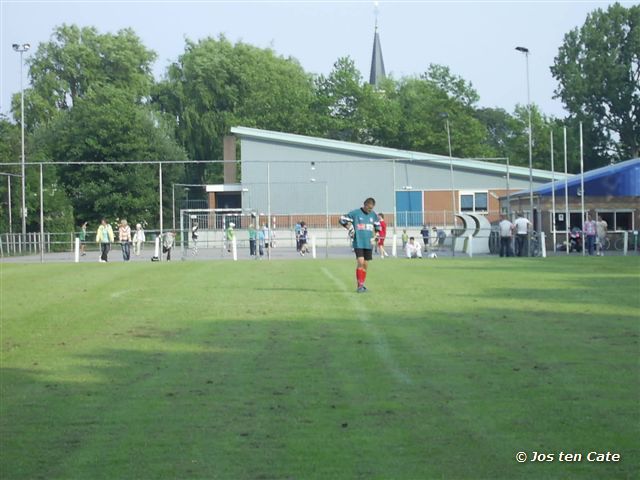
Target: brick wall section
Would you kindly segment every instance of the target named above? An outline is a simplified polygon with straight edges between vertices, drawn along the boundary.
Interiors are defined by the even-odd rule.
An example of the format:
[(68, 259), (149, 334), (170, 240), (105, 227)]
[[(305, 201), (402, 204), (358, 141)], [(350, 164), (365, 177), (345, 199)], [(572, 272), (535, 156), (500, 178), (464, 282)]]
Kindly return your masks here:
[[(423, 200), (424, 210), (428, 212), (435, 212), (442, 211), (451, 212), (452, 198), (450, 190), (443, 190), (441, 191), (424, 191), (423, 196)], [(458, 191), (454, 190), (456, 211), (458, 207)]]
[[(237, 174), (236, 151), (236, 137), (232, 135), (224, 136), (223, 143), (223, 160), (225, 160), (223, 171), (223, 179), (225, 184), (233, 184), (237, 183)], [(228, 160), (233, 160), (233, 162), (225, 162)]]

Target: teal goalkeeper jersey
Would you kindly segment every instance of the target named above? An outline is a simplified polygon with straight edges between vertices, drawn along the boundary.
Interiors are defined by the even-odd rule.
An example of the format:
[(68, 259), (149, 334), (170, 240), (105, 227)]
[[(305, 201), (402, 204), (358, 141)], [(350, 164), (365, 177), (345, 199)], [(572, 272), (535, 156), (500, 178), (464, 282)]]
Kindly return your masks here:
[(372, 249), (372, 240), (374, 237), (376, 232), (380, 230), (380, 225), (377, 214), (373, 211), (368, 214), (361, 208), (358, 208), (342, 216), (339, 222), (344, 225), (351, 223), (354, 229), (353, 248), (356, 249)]

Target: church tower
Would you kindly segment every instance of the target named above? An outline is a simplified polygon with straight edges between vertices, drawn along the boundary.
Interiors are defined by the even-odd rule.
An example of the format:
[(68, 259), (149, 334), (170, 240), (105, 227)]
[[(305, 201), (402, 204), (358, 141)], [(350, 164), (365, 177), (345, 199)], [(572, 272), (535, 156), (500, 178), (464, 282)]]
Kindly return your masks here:
[(381, 81), (386, 77), (384, 64), (381, 47), (380, 38), (378, 31), (377, 10), (377, 1), (376, 3), (375, 16), (376, 14), (374, 39), (372, 57), (370, 74), (369, 83), (374, 85), (377, 90)]

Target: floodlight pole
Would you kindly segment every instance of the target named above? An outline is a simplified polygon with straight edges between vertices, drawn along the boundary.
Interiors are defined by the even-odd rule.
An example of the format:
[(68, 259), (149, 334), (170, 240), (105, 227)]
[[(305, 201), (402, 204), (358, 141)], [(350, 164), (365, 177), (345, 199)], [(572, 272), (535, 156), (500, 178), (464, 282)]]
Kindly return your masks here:
[(397, 221), (397, 211), (396, 188), (396, 160), (394, 159), (392, 160), (393, 176), (392, 174), (393, 182), (393, 209), (394, 213), (393, 230), (394, 235), (396, 235)]
[(325, 246), (325, 258), (328, 259), (329, 257), (328, 251), (329, 245), (330, 220), (329, 209), (329, 192), (328, 183), (329, 182), (325, 181), (325, 197), (326, 219), (326, 223)]
[(550, 143), (551, 159), (552, 181), (552, 210), (553, 248), (554, 253), (556, 249), (557, 238), (556, 227), (556, 206), (555, 191), (556, 187), (555, 182), (554, 156), (554, 144), (553, 130), (550, 131)]
[(272, 259), (271, 258), (271, 248), (273, 235), (271, 223), (271, 191), (270, 168), (270, 162), (267, 163), (267, 217), (268, 215), (267, 224), (267, 231), (269, 235), (269, 239), (265, 239), (267, 242), (267, 252), (268, 260)]
[[(162, 189), (163, 181), (162, 167), (162, 163), (160, 161), (159, 166), (159, 216), (160, 238), (160, 242), (162, 242), (163, 228), (163, 193)], [(160, 246), (158, 261), (162, 261), (162, 243)]]
[(39, 184), (40, 192), (40, 255), (41, 263), (44, 263), (44, 209), (43, 190), (44, 192), (43, 185), (43, 166), (40, 162), (40, 180)]
[[(455, 217), (455, 213), (456, 209), (455, 204), (454, 181), (453, 165), (452, 156), (452, 149), (451, 142), (450, 127), (449, 120), (447, 115), (445, 119), (446, 123), (447, 136), (448, 140), (449, 159), (450, 169), (450, 183), (452, 202), (452, 221)], [(452, 222), (455, 223), (455, 221)]]
[(579, 125), (580, 154), (580, 169), (581, 209), (581, 216), (582, 222), (581, 227), (583, 232), (582, 245), (582, 255), (586, 256), (585, 247), (584, 226), (586, 222), (585, 209), (585, 203), (584, 174), (584, 158), (583, 139), (583, 135), (582, 122), (580, 122)]
[(570, 227), (570, 213), (569, 208), (568, 185), (567, 146), (567, 138), (566, 125), (563, 129), (563, 138), (564, 160), (564, 170), (565, 180), (564, 184), (565, 190), (565, 238), (566, 252), (568, 256), (570, 253), (569, 235)]
[(176, 183), (172, 184), (172, 226), (175, 231), (176, 226), (175, 209), (175, 184)]
[[(524, 54), (526, 62), (526, 75), (527, 95), (528, 117), (528, 136), (529, 158), (529, 187), (530, 213), (532, 221), (535, 221), (533, 209), (533, 192), (532, 169), (532, 117), (530, 95), (529, 64), (529, 48), (518, 46), (516, 50)], [(528, 235), (528, 248), (527, 255), (531, 257), (531, 235)]]
[[(456, 225), (455, 218), (455, 210), (456, 212), (455, 203), (454, 180), (451, 139), (449, 119), (448, 118), (448, 114), (444, 113), (445, 117), (447, 134), (449, 154), (450, 176), (450, 185), (452, 201), (452, 233), (454, 230)], [(455, 236), (452, 235), (452, 256), (455, 256)]]
[(11, 189), (11, 176), (7, 174), (8, 201), (8, 211), (9, 231), (9, 235), (11, 239), (12, 237), (12, 210)]
[(25, 173), (25, 135), (24, 130), (25, 126), (24, 117), (24, 99), (23, 76), (23, 54), (30, 49), (30, 44), (25, 43), (23, 44), (13, 44), (12, 46), (14, 51), (19, 52), (20, 56), (20, 78), (21, 100), (21, 174), (22, 204), (21, 216), (22, 220), (22, 241), (26, 245), (26, 208)]
[(509, 219), (509, 221), (512, 221), (511, 214), (510, 192), (510, 164), (509, 157), (506, 157), (506, 177), (507, 199), (508, 203), (507, 208), (507, 212)]

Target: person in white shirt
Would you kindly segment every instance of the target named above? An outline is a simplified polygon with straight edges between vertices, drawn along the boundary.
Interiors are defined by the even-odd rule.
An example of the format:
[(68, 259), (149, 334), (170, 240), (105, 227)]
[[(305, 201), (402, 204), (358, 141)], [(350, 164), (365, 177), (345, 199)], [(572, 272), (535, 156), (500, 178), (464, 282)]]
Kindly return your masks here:
[(604, 244), (606, 240), (608, 224), (599, 214), (597, 223), (596, 221), (597, 239), (597, 255), (600, 256), (604, 255), (603, 250), (604, 252)]
[(405, 250), (406, 258), (422, 258), (422, 249), (420, 245), (416, 242), (414, 237), (410, 237), (409, 240), (405, 246)]
[(142, 250), (142, 246), (145, 241), (145, 233), (140, 223), (136, 223), (136, 230), (134, 234), (133, 240), (134, 246), (134, 252), (136, 256), (140, 255)]
[(527, 238), (529, 230), (531, 223), (528, 219), (524, 218), (524, 215), (521, 211), (518, 215), (518, 217), (514, 223), (514, 227), (516, 232), (516, 255), (520, 257), (525, 256), (525, 246), (527, 243)]
[(501, 220), (499, 223), (500, 247), (499, 253), (500, 257), (508, 257), (512, 256), (511, 248), (511, 244), (514, 226), (508, 219), (506, 215), (502, 214), (501, 216)]

